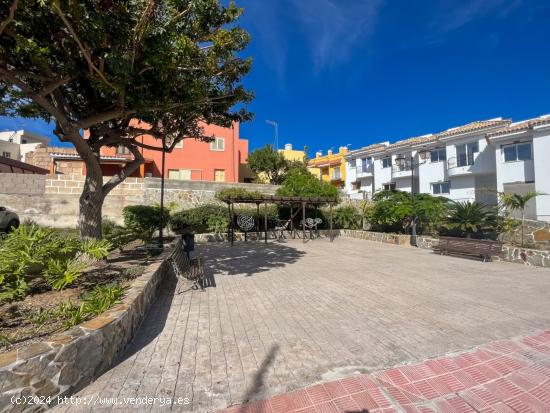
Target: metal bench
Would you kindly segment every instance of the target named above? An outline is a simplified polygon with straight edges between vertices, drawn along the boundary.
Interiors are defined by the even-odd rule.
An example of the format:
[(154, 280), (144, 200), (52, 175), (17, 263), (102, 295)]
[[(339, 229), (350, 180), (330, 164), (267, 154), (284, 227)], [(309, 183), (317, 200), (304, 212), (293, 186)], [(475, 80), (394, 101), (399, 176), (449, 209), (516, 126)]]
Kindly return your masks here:
[(456, 254), (473, 256), (482, 258), (484, 262), (491, 261), (493, 256), (501, 255), (503, 243), (496, 241), (464, 238), (452, 237), (440, 237), (438, 249), (440, 254), (444, 254), (447, 255), (451, 253)]
[(201, 257), (190, 258), (183, 248), (183, 241), (180, 241), (174, 251), (168, 259), (171, 264), (178, 281), (178, 287), (177, 294), (180, 294), (181, 286), (183, 280), (188, 280), (193, 282), (192, 289), (199, 289), (203, 290), (203, 283), (205, 276), (203, 261)]

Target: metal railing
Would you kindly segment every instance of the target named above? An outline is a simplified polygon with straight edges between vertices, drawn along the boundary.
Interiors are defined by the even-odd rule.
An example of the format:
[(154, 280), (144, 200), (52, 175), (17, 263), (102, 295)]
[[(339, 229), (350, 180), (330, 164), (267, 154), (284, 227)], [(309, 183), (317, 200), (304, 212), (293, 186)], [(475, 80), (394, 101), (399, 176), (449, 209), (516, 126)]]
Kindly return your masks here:
[(453, 169), (451, 168), (470, 166), (474, 165), (475, 161), (475, 159), (474, 154), (462, 154), (457, 157), (453, 157), (448, 160), (447, 163), (448, 169)]
[(358, 176), (361, 175), (374, 172), (373, 171), (373, 166), (372, 164), (369, 164), (365, 165), (361, 165), (356, 167), (356, 173)]
[(410, 161), (406, 161), (399, 164), (396, 164), (392, 165), (392, 172), (400, 172), (411, 171), (412, 169), (412, 162)]

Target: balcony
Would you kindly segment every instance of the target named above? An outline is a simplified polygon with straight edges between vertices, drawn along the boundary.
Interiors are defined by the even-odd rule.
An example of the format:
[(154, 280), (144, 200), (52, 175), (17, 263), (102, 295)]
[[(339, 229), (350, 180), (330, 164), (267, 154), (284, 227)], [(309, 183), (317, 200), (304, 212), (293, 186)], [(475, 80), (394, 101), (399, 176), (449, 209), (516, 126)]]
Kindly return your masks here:
[(406, 160), (408, 161), (404, 161), (399, 164), (394, 164), (392, 167), (392, 178), (405, 178), (409, 177), (409, 179), (412, 175), (412, 164), (410, 160)]
[(475, 168), (474, 170), (476, 160), (475, 153), (469, 154), (462, 154), (457, 157), (450, 158), (447, 162), (448, 174), (449, 177), (456, 176), (465, 175), (469, 175), (475, 173)]
[(358, 178), (371, 177), (373, 176), (373, 166), (372, 164), (368, 164), (366, 165), (362, 165), (357, 167), (356, 170), (356, 177)]

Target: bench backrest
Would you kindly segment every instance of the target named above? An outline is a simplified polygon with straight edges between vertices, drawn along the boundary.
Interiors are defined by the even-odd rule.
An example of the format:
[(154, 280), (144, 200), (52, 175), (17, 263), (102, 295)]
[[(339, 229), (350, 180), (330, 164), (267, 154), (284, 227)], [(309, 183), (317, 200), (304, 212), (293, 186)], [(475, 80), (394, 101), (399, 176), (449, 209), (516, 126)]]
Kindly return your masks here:
[(183, 248), (183, 240), (180, 239), (177, 244), (170, 258), (175, 261), (179, 268), (183, 271), (184, 271), (189, 268), (190, 264), (188, 257)]
[(439, 249), (450, 250), (458, 252), (471, 253), (478, 253), (488, 255), (496, 255), (501, 253), (503, 244), (502, 242), (487, 240), (470, 239), (466, 238), (450, 237), (440, 237)]

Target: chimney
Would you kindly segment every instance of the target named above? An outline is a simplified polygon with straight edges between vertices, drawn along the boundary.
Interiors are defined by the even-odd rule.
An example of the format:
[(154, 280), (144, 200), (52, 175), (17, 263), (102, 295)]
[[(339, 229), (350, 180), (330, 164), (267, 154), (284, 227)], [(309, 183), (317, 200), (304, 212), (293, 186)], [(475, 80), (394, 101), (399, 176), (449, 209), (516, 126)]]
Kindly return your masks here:
[(332, 155), (333, 153), (332, 149), (329, 149), (327, 152), (328, 155)]
[(293, 149), (293, 145), (291, 143), (287, 143), (286, 145), (285, 143), (285, 150), (290, 151), (294, 150)]
[(339, 153), (346, 153), (348, 150), (349, 149), (345, 146), (340, 146), (339, 149)]
[(318, 151), (317, 153), (316, 151), (316, 158), (318, 158), (322, 156), (322, 152)]

